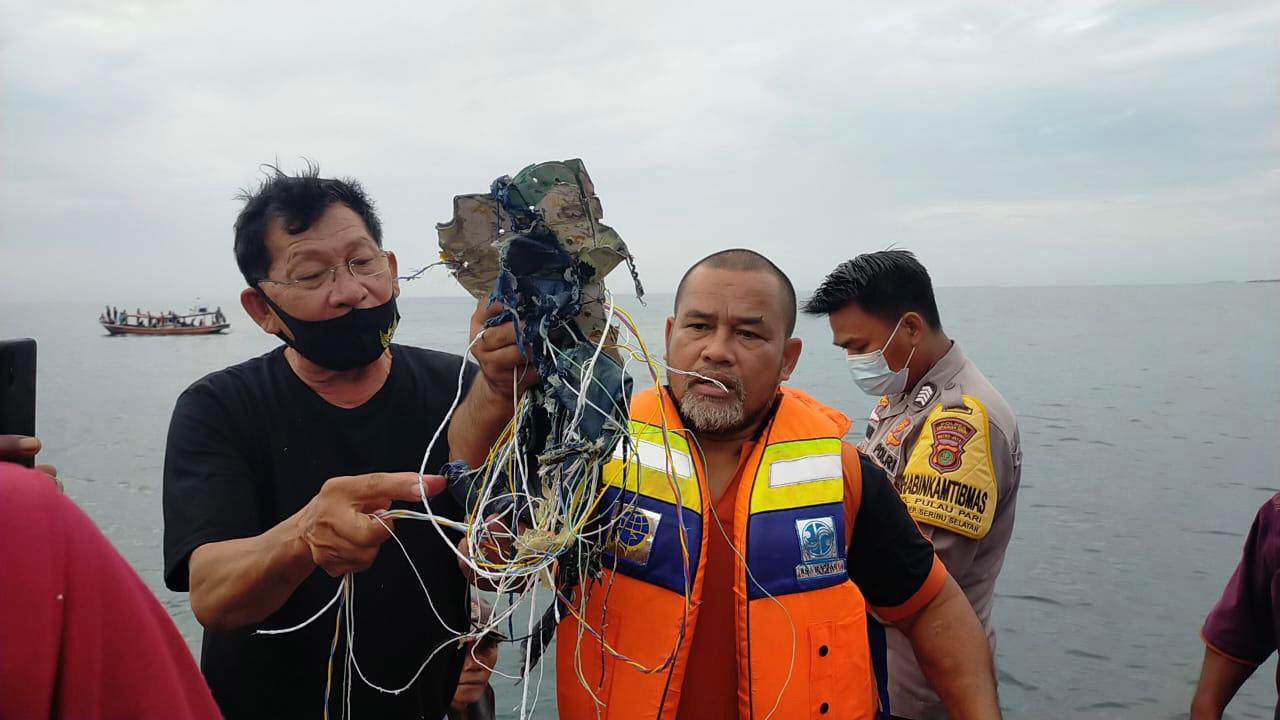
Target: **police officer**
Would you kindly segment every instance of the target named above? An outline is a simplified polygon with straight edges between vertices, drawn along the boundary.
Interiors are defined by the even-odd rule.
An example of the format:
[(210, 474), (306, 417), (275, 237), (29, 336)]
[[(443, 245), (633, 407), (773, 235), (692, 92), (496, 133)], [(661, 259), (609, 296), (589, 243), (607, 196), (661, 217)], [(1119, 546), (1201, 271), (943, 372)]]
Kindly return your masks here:
[[(995, 637), (991, 616), (994, 588), (1012, 531), (1022, 463), (1016, 417), (997, 390), (943, 330), (928, 272), (909, 251), (893, 250), (864, 254), (839, 265), (823, 282), (804, 308), (807, 314), (828, 316), (835, 344), (844, 349), (850, 373), (859, 389), (878, 399), (858, 449), (887, 471), (915, 520), (932, 540), (937, 553), (964, 591), (984, 627), (994, 657)], [(921, 672), (909, 644), (901, 633), (889, 628), (890, 707), (894, 716), (914, 720), (946, 718), (946, 711)]]

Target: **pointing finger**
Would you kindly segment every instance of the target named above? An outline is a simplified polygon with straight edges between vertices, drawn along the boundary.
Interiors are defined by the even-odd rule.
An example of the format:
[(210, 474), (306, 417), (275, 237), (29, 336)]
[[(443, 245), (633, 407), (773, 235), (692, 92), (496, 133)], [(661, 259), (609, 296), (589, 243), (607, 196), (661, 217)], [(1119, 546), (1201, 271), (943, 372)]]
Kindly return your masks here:
[(412, 472), (397, 472), (395, 473), (375, 473), (341, 479), (350, 482), (353, 499), (364, 502), (372, 502), (384, 500), (420, 501), (424, 494), (428, 497), (434, 496), (444, 489), (445, 481), (441, 475), (422, 475)]

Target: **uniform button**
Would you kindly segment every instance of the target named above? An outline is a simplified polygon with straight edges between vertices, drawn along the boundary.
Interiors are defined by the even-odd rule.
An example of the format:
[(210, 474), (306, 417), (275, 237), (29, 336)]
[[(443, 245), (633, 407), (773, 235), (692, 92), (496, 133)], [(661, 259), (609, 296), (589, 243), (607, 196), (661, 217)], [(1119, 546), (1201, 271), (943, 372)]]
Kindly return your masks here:
[(827, 645), (822, 645), (819, 649), (818, 654), (822, 657), (826, 657), (829, 653), (829, 649)]
[(829, 710), (829, 703), (823, 702), (820, 706), (819, 710), (821, 714), (826, 714)]

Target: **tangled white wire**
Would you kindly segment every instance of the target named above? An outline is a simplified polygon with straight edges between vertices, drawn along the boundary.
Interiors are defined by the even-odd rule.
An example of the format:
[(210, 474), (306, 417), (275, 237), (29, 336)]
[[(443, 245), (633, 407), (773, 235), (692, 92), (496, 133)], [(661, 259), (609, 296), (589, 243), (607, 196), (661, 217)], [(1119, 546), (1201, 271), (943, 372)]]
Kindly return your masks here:
[[(344, 575), (333, 598), (306, 621), (287, 628), (259, 630), (257, 634), (276, 635), (298, 631), (324, 616), (335, 604), (340, 604), (346, 637), (342, 660), (347, 670), (341, 695), (349, 718), (352, 674), (371, 688), (387, 694), (401, 694), (413, 686), (434, 657), (451, 644), (479, 639), (510, 624), (519, 607), (529, 608), (527, 635), (534, 634), (539, 584), (553, 588), (552, 602), (560, 619), (554, 581), (556, 562), (576, 542), (602, 544), (627, 514), (617, 511), (602, 522), (597, 519), (604, 486), (599, 475), (613, 448), (597, 447), (556, 457), (565, 462), (564, 471), (550, 478), (543, 468), (535, 471), (545, 488), (537, 493), (520, 440), (522, 422), (528, 414), (529, 394), (512, 393), (513, 420), (492, 449), (486, 463), (472, 471), (472, 480), (478, 491), (474, 506), (466, 509), (465, 521), (453, 520), (433, 512), (424, 479), (434, 449), (462, 400), (467, 363), (461, 363), (454, 399), (426, 447), (418, 473), (422, 511), (399, 508), (376, 513), (373, 517), (385, 526), (410, 565), (433, 617), (452, 636), (431, 649), (409, 680), (399, 687), (385, 687), (368, 678), (357, 660), (354, 614), (355, 575)], [(411, 554), (386, 520), (428, 521), (476, 582), (511, 601), (474, 627), (454, 628), (442, 617)], [(642, 362), (654, 382), (661, 382), (660, 370), (704, 379), (728, 391), (721, 382), (693, 371), (671, 367), (651, 356), (629, 319), (619, 322), (619, 311), (607, 293), (601, 300), (606, 308), (606, 324), (588, 360), (581, 364), (546, 341), (553, 363), (561, 370), (568, 368), (583, 383), (597, 383), (593, 370), (607, 346), (616, 350), (624, 373), (632, 362)], [(612, 418), (629, 416), (626, 407), (601, 408), (591, 402), (586, 391), (567, 386), (578, 398), (561, 440), (582, 440), (579, 426), (588, 407), (606, 418), (606, 431), (625, 434), (630, 431)], [(479, 512), (499, 500), (508, 500), (531, 510), (521, 519), (530, 523), (517, 531)], [(541, 670), (530, 702), (529, 683), (523, 683), (520, 710), (522, 720), (536, 709), (542, 678)], [(564, 474), (580, 478), (576, 489), (562, 486)], [(795, 658), (795, 627), (787, 613), (792, 633), (791, 668)], [(483, 336), (482, 331), (467, 346), (468, 355)], [(451, 536), (449, 532), (462, 534), (467, 550)], [(489, 667), (494, 674), (514, 680), (521, 679)], [(530, 642), (523, 659), (528, 663), (533, 649)], [(521, 379), (513, 372), (513, 391)], [(790, 668), (778, 701), (790, 680)], [(683, 534), (683, 514), (676, 514)], [(587, 567), (579, 567), (579, 577), (585, 577)], [(679, 484), (673, 484), (679, 504)]]

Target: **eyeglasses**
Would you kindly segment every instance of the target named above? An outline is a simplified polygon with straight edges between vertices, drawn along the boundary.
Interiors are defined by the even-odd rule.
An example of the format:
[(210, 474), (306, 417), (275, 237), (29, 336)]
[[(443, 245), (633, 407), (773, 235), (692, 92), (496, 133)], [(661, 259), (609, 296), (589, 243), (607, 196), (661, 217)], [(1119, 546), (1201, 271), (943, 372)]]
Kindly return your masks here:
[(264, 279), (260, 283), (269, 283), (287, 287), (296, 287), (303, 290), (316, 290), (331, 282), (336, 282), (336, 276), (339, 269), (346, 267), (355, 279), (378, 277), (387, 273), (390, 267), (388, 260), (389, 252), (379, 251), (371, 255), (364, 255), (354, 258), (347, 262), (319, 269), (307, 269), (291, 280), (283, 281)]

